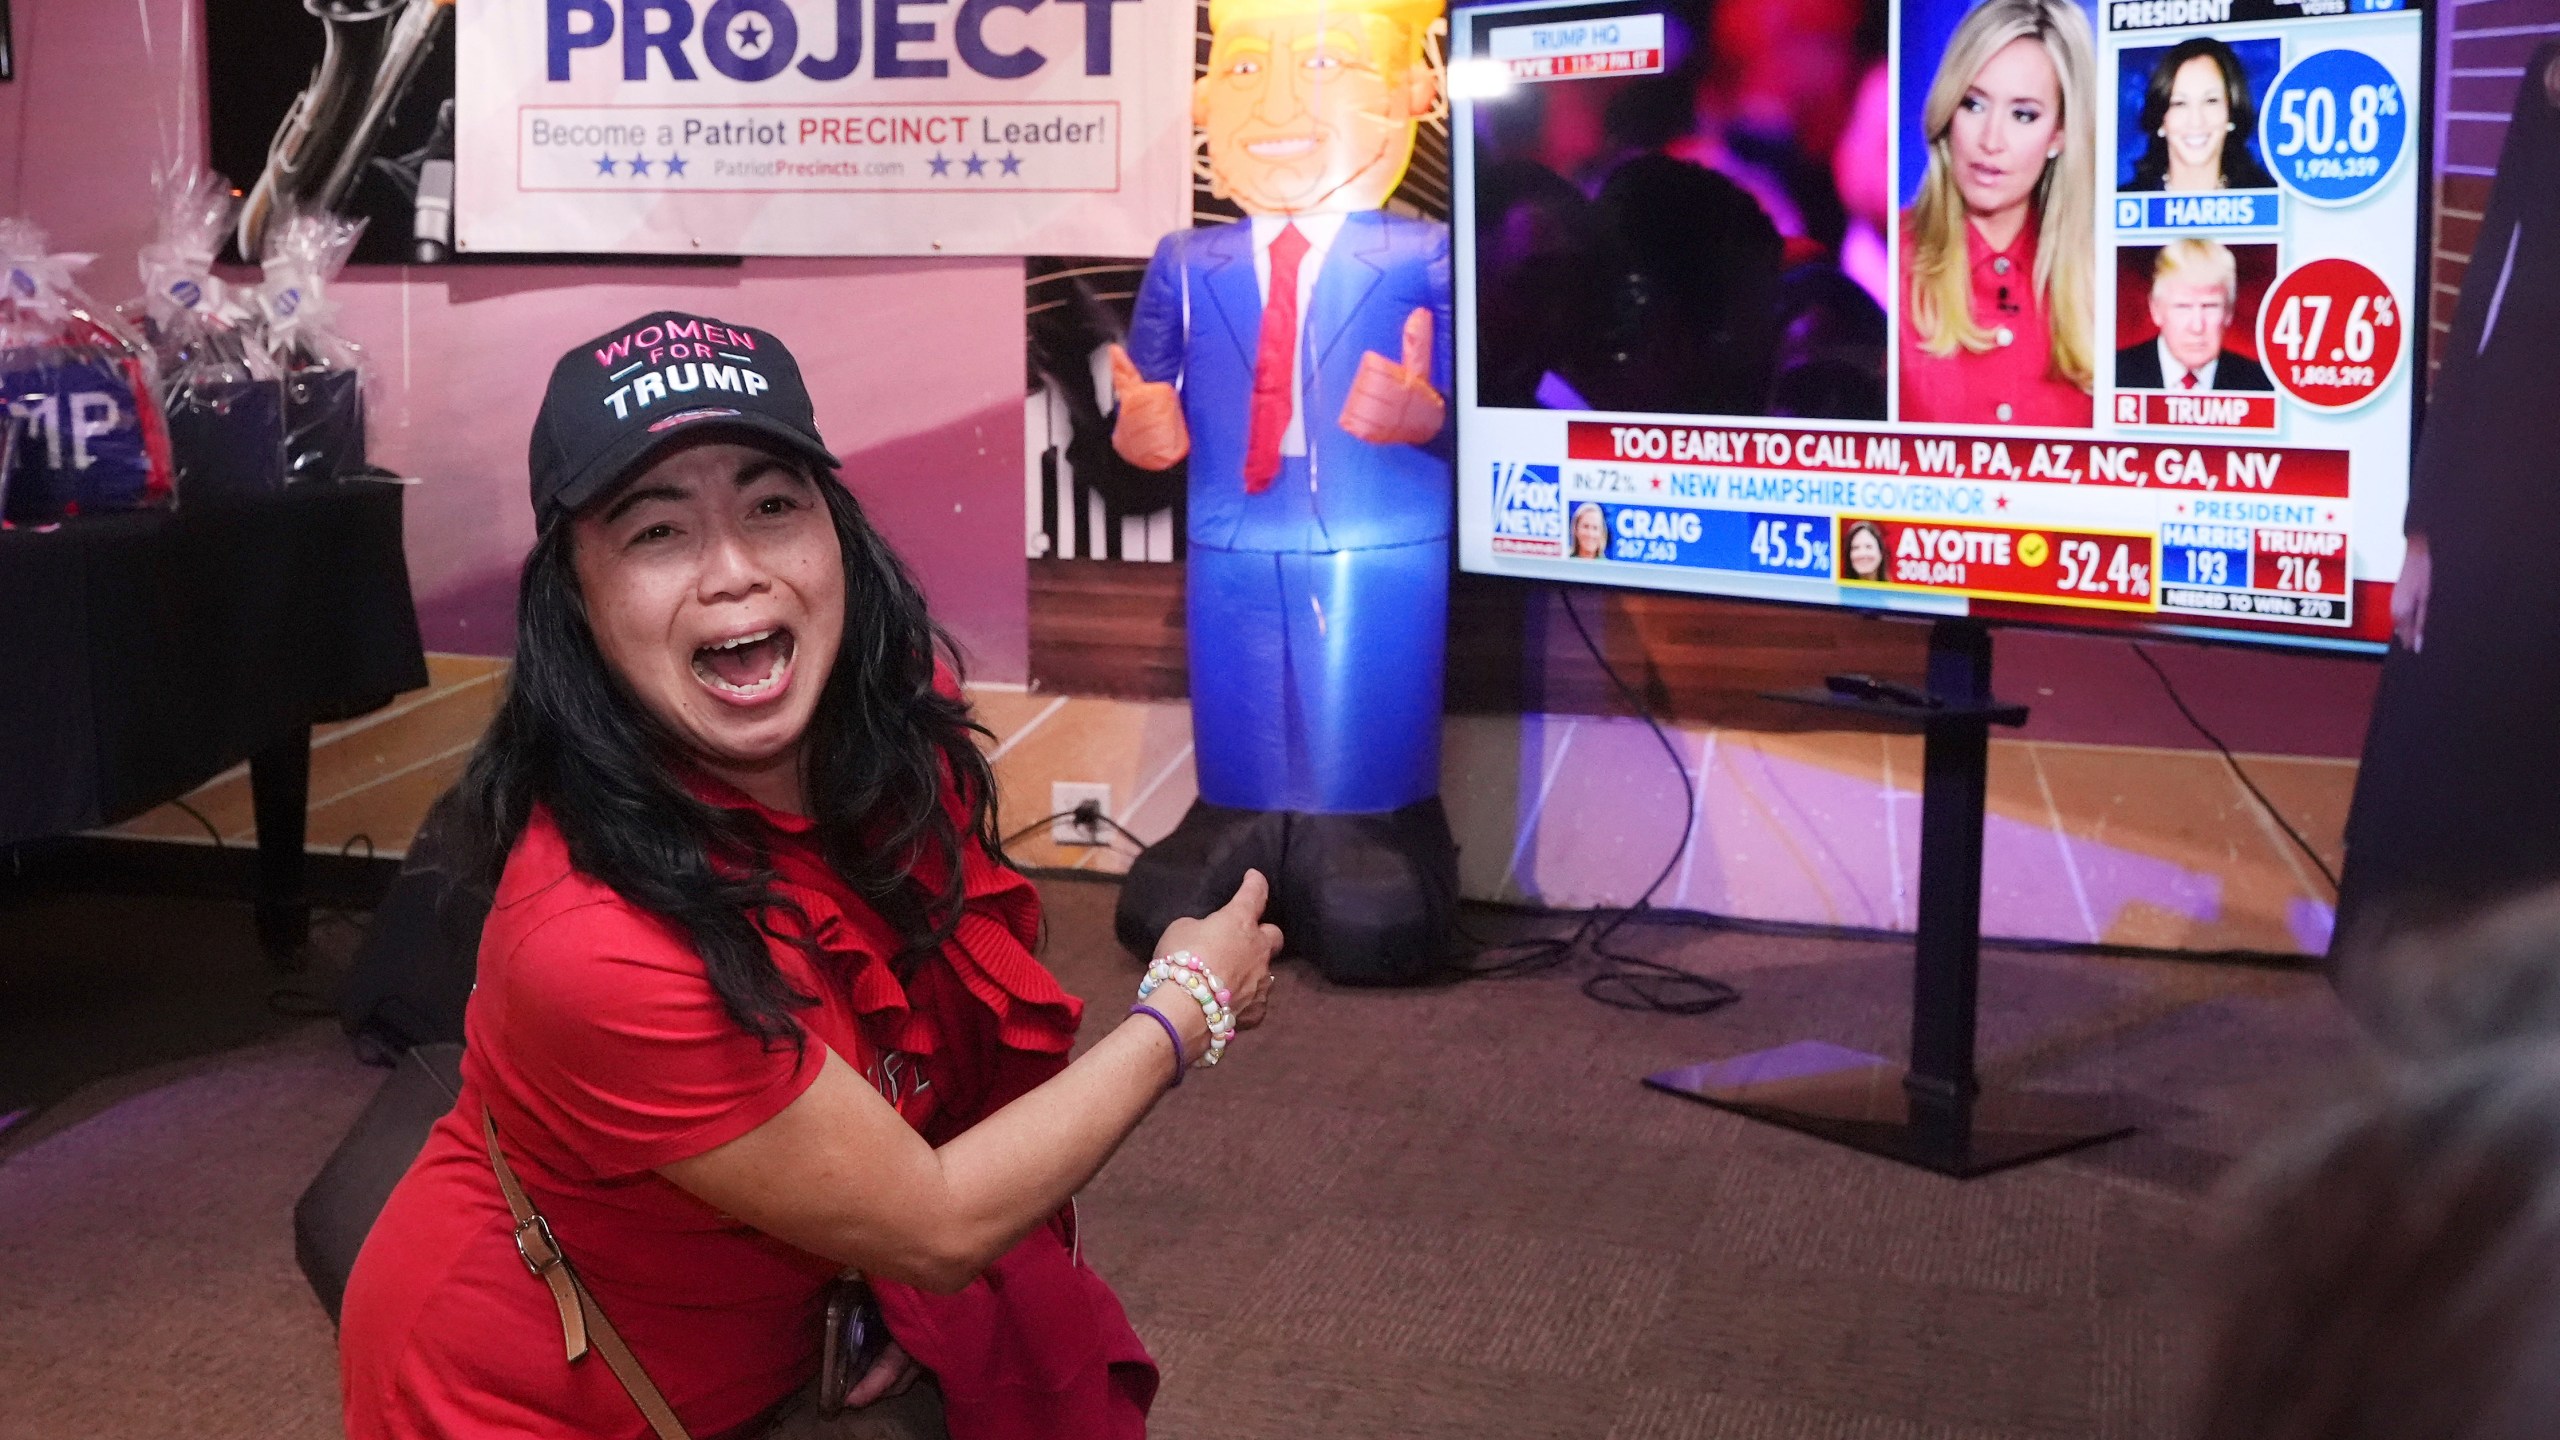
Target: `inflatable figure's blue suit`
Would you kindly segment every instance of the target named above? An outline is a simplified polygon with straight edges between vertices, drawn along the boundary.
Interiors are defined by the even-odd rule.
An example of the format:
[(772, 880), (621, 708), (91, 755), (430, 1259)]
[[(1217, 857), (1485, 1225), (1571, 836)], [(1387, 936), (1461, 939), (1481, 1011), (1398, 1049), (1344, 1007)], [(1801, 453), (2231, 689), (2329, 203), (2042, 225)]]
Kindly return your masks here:
[(1440, 103), (1428, 42), (1439, 22), (1438, 0), (1212, 0), (1212, 58), (1194, 93), (1215, 179), (1249, 218), (1168, 236), (1156, 250), (1137, 301), (1125, 354), (1114, 355), (1115, 448), (1133, 464), (1159, 470), (1188, 455), (1188, 640), (1199, 805), (1133, 866), (1118, 912), (1121, 937), (1143, 948), (1175, 917), (1205, 913), (1228, 898), (1248, 866), (1274, 879), (1272, 918), (1334, 979), (1379, 984), (1421, 978), (1437, 968), (1455, 901), (1455, 854), (1437, 794), (1452, 502), (1450, 252), (1447, 227), (1379, 211), (1411, 157), (1413, 125)]
[(1370, 211), (1344, 216), (1316, 277), (1300, 344), (1299, 415), (1319, 417), (1266, 491), (1249, 494), (1242, 479), (1261, 300), (1250, 221), (1171, 235), (1158, 246), (1136, 304), (1128, 351), (1145, 378), (1179, 384), (1190, 434), (1188, 652), (1200, 797), (1217, 807), (1338, 813), (1391, 811), (1436, 795), (1452, 486), (1447, 430), (1426, 445), (1368, 443), (1334, 425), (1365, 352), (1396, 353), (1409, 312), (1426, 308), (1435, 318), (1429, 383), (1450, 393), (1450, 248), (1445, 226)]

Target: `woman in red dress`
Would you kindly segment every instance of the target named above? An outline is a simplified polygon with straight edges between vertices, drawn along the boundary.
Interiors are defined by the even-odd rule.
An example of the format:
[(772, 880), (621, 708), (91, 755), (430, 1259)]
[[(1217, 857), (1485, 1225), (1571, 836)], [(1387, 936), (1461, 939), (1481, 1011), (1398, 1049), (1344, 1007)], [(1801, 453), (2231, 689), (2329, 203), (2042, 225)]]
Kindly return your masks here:
[(1904, 305), (1899, 330), (1899, 418), (1907, 421), (2089, 427), (2094, 359), (2091, 249), (2094, 223), (2094, 46), (2087, 17), (2073, 0), (1986, 0), (1959, 24), (1944, 53), (1922, 112), (1930, 159), (1919, 193), (1900, 223)]
[[(579, 1359), (581, 1309), (551, 1284), (572, 1272), (687, 1435), (761, 1433), (817, 1373), (825, 1295), (848, 1266), (867, 1278), (894, 1342), (856, 1376), (850, 1400), (866, 1405), (931, 1372), (953, 1436), (1143, 1435), (1155, 1371), (1109, 1288), (1079, 1260), (1069, 1201), (1185, 1069), (1261, 1018), (1279, 932), (1260, 923), (1260, 876), (1221, 912), (1165, 932), (1158, 992), (1069, 1064), (1080, 1007), (1028, 953), (1040, 927), (1037, 894), (998, 852), (991, 775), (918, 590), (838, 480), (790, 354), (766, 332), (662, 311), (578, 348), (558, 362), (536, 426), (530, 466), (540, 536), (521, 576), (518, 649), (507, 696), (462, 785), (463, 833), (495, 895), (467, 1017), (462, 1091), (369, 1234), (346, 1293), (341, 1338), (346, 1430), (352, 1438), (667, 1435), (596, 1352)], [(542, 1226), (520, 1220), (497, 1175), (495, 1146)]]

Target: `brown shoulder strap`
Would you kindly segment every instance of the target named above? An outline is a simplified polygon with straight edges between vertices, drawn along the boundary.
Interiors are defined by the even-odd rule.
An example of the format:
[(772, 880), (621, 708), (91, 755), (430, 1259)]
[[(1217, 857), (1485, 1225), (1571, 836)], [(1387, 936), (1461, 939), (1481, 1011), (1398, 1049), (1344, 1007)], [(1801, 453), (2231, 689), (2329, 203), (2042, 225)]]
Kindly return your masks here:
[(491, 1164), (515, 1221), (514, 1239), (520, 1256), (531, 1271), (548, 1283), (560, 1315), (569, 1363), (584, 1357), (590, 1346), (604, 1359), (660, 1440), (692, 1440), (685, 1427), (597, 1305), (559, 1249), (548, 1226), (514, 1176), (500, 1147), (493, 1117), (484, 1108), (483, 1129)]

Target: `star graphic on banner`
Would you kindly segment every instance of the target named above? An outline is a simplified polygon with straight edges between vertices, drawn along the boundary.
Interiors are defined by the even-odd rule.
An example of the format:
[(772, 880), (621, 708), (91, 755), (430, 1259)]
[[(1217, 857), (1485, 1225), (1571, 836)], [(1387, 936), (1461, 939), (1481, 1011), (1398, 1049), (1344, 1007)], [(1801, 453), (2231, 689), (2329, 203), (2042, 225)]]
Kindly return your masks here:
[(640, 176), (645, 176), (650, 173), (651, 162), (642, 155), (635, 154), (627, 163), (635, 177)]
[(2178, 514), (2183, 515), (2187, 513), (2187, 507), (2186, 503), (2182, 501), (2177, 504), (2175, 508)]
[(1996, 498), (1994, 508), (2004, 510), (2008, 507), (2009, 503), (2008, 497), (2004, 495)]
[(1651, 488), (1657, 490), (1661, 490), (1663, 482), (1659, 476), (1651, 478)]
[(929, 169), (935, 177), (947, 177), (952, 161), (938, 151), (928, 162)]
[(1008, 151), (1000, 160), (1003, 175), (1018, 175), (1021, 170), (1021, 159), (1012, 152)]
[(765, 32), (757, 27), (752, 16), (743, 17), (732, 29), (732, 48), (742, 56), (752, 56), (764, 48)]
[(662, 163), (668, 176), (680, 176), (685, 173), (688, 163), (678, 154), (672, 154)]
[(616, 173), (616, 161), (608, 155), (602, 155), (597, 159), (598, 175), (610, 176)]
[(968, 175), (974, 177), (983, 175), (987, 162), (974, 152), (963, 163)]

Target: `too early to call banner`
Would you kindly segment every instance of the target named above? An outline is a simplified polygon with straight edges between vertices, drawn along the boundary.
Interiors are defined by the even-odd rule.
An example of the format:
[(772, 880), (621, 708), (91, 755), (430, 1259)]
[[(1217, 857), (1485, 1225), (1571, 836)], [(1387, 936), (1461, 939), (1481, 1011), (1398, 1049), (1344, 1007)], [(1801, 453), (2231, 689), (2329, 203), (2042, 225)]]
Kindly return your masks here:
[(463, 251), (803, 255), (1147, 255), (1161, 235), (1189, 222), (1194, 0), (460, 0), (457, 17), (457, 243)]

